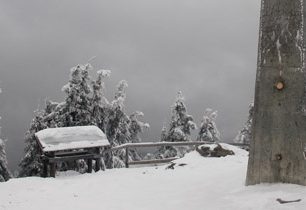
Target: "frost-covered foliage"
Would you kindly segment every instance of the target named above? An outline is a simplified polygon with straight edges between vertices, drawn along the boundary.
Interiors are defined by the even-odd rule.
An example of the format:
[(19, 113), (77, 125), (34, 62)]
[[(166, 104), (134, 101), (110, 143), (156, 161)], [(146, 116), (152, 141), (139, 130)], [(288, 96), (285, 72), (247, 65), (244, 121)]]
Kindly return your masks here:
[(129, 117), (124, 111), (124, 103), (126, 98), (125, 89), (127, 85), (126, 81), (122, 80), (124, 81), (120, 81), (117, 87), (117, 92), (116, 92), (114, 100), (111, 102), (107, 108), (105, 119), (106, 117), (105, 124), (106, 122), (105, 132), (112, 146), (118, 145), (129, 142), (131, 141), (130, 136), (129, 129), (129, 125), (130, 121)]
[[(5, 147), (5, 143), (1, 138), (0, 141), (0, 182), (6, 181), (11, 178), (11, 174), (8, 168), (8, 164), (6, 156)], [(1, 120), (1, 116), (0, 118)]]
[[(112, 146), (115, 146), (126, 143), (131, 142), (131, 137), (129, 131), (129, 126), (130, 120), (128, 116), (124, 111), (124, 103), (126, 98), (125, 89), (127, 85), (126, 81), (122, 80), (124, 81), (120, 81), (117, 87), (117, 91), (115, 95), (114, 100), (110, 103), (108, 105), (106, 109), (105, 118), (105, 128), (104, 130), (106, 135)], [(120, 167), (124, 164), (123, 160), (124, 160), (125, 155), (124, 151), (119, 150), (114, 152), (112, 156), (106, 155), (105, 160), (106, 166), (107, 168)]]
[(141, 138), (140, 138), (139, 134), (143, 132), (144, 128), (148, 128), (150, 127), (148, 123), (145, 123), (139, 120), (138, 117), (142, 117), (145, 115), (141, 112), (137, 111), (130, 115), (130, 124), (129, 131), (131, 135), (131, 142), (136, 143), (141, 142)]
[(1, 138), (0, 141), (0, 182), (6, 181), (11, 178), (11, 175), (8, 168), (7, 157), (6, 159), (5, 144), (4, 142)]
[[(147, 123), (145, 123), (141, 121), (137, 118), (145, 116), (144, 115), (142, 112), (138, 111), (137, 111), (132, 114), (131, 114), (129, 118), (130, 118), (129, 130), (131, 138), (131, 142), (134, 143), (138, 143), (142, 141), (140, 135), (140, 133), (143, 133), (144, 129), (147, 129), (151, 126)], [(129, 154), (132, 160), (141, 160), (141, 158), (138, 153), (136, 149), (131, 149), (129, 150), (130, 154)]]
[(235, 137), (234, 142), (237, 143), (246, 144), (250, 144), (251, 138), (251, 130), (253, 117), (254, 107), (253, 103), (252, 102), (249, 106), (249, 113), (247, 121), (244, 125), (244, 127), (239, 131), (237, 136)]
[[(138, 118), (139, 116), (143, 116), (143, 113), (138, 111), (129, 116), (125, 113), (124, 108), (124, 104), (126, 97), (125, 89), (129, 86), (125, 80), (121, 80), (117, 86), (117, 91), (115, 94), (114, 100), (108, 105), (106, 109), (105, 122), (105, 132), (112, 146), (114, 146), (126, 143), (137, 142), (141, 141), (139, 134), (142, 133), (144, 128), (148, 128), (149, 124), (139, 121)], [(105, 161), (107, 167), (120, 167), (124, 166), (125, 150), (114, 151), (113, 155), (114, 159), (110, 157), (106, 156)], [(132, 160), (137, 160), (141, 159), (136, 150), (131, 149), (129, 152), (129, 158)]]
[(29, 130), (26, 132), (25, 139), (25, 143), (26, 145), (24, 150), (25, 154), (19, 165), (18, 177), (22, 177), (31, 176), (42, 175), (43, 171), (42, 169), (43, 167), (42, 161), (39, 155), (39, 146), (35, 138), (35, 133), (43, 129), (47, 128), (47, 126), (45, 122), (44, 123), (45, 112), (41, 111), (35, 111), (35, 116), (31, 123)]
[(166, 125), (163, 125), (163, 127), (161, 131), (161, 141), (166, 141), (167, 139), (167, 129)]
[(92, 81), (92, 88), (93, 92), (92, 99), (92, 114), (95, 121), (95, 125), (96, 125), (104, 131), (105, 130), (105, 126), (106, 114), (108, 108), (109, 110), (109, 105), (108, 107), (109, 102), (108, 101), (104, 95), (105, 90), (104, 79), (110, 77), (111, 72), (109, 71), (111, 70), (100, 70), (98, 71), (97, 72), (97, 79), (94, 81)]
[(200, 126), (198, 135), (197, 140), (198, 141), (203, 141), (218, 142), (220, 139), (220, 133), (217, 128), (215, 121), (217, 117), (217, 111), (212, 111), (214, 110), (207, 108), (209, 109), (206, 109)]
[[(42, 129), (52, 127), (66, 127), (73, 126), (96, 125), (105, 133), (112, 146), (120, 145), (125, 143), (141, 141), (139, 135), (148, 124), (139, 121), (138, 117), (143, 114), (140, 112), (135, 112), (130, 116), (125, 113), (124, 104), (126, 97), (125, 90), (128, 86), (127, 82), (123, 80), (119, 82), (114, 99), (110, 103), (105, 96), (105, 90), (104, 79), (110, 77), (110, 70), (98, 70), (96, 79), (90, 79), (89, 72), (94, 68), (89, 64), (85, 65), (79, 65), (71, 69), (70, 81), (61, 89), (66, 95), (65, 101), (60, 103), (49, 101), (46, 102), (45, 109), (37, 113), (26, 136), (26, 143), (25, 156), (20, 164), (20, 169), (19, 176), (26, 176), (41, 175), (42, 165), (39, 159), (38, 148), (34, 136), (35, 133)], [(120, 167), (124, 166), (124, 161), (125, 155), (124, 151), (117, 151), (112, 154), (106, 155), (104, 159), (99, 161), (102, 168), (105, 162), (107, 168)], [(58, 165), (58, 169), (63, 170), (73, 169), (82, 172), (86, 171), (87, 165), (85, 161), (81, 160), (76, 162), (68, 162)], [(141, 159), (135, 150), (131, 150), (129, 155), (131, 159)]]
[[(161, 141), (175, 142), (182, 141), (190, 141), (191, 139), (191, 131), (195, 129), (197, 127), (193, 120), (192, 116), (188, 114), (187, 109), (185, 104), (185, 100), (181, 92), (182, 91), (179, 91), (175, 101), (171, 108), (172, 114), (168, 132), (167, 133), (167, 129), (164, 125), (163, 127), (161, 137)], [(184, 155), (185, 152), (186, 154), (186, 147), (176, 148), (169, 146), (160, 149), (157, 153), (157, 158), (165, 158)]]
[(61, 116), (63, 119), (61, 123), (64, 123), (60, 127), (72, 126), (76, 126), (91, 125), (94, 121), (91, 114), (91, 95), (92, 91), (90, 87), (90, 83), (89, 72), (93, 67), (89, 64), (84, 65), (79, 65), (71, 69), (71, 79), (62, 89), (66, 94), (65, 105), (61, 111)]
[(193, 117), (187, 113), (187, 109), (185, 104), (185, 100), (181, 92), (178, 92), (177, 98), (176, 98), (175, 102), (172, 107), (172, 114), (168, 132), (165, 141), (173, 142), (182, 141), (191, 141), (190, 137), (191, 133), (192, 130), (196, 129), (196, 125), (193, 120)]
[[(0, 182), (6, 181), (11, 178), (11, 174), (8, 168), (8, 164), (5, 149), (5, 143), (0, 137)], [(2, 89), (0, 87), (0, 93), (2, 93)], [(0, 128), (0, 136), (1, 134), (1, 126)], [(1, 121), (1, 116), (0, 119)]]

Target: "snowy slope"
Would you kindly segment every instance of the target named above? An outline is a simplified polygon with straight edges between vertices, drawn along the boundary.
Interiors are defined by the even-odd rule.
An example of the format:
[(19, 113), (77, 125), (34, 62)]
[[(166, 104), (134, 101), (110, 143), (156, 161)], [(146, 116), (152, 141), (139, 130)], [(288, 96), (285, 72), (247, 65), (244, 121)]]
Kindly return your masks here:
[[(192, 210), (202, 210), (254, 209), (258, 210), (263, 209), (273, 210), (290, 209), (306, 209), (306, 187), (292, 185), (278, 184), (274, 185), (268, 184), (249, 187), (244, 186), (247, 162), (247, 152), (228, 145), (225, 145), (236, 153), (237, 155), (223, 158), (203, 158), (194, 151), (183, 158), (176, 161), (176, 163), (185, 163), (185, 166), (176, 166), (174, 170), (165, 170), (165, 166), (109, 170), (105, 172), (81, 175), (73, 173), (60, 174), (57, 178), (36, 178), (38, 177), (13, 179), (5, 183), (0, 183), (0, 210), (20, 210), (24, 209), (31, 210), (51, 209), (62, 210), (74, 209), (101, 210), (123, 209), (140, 210), (154, 209), (177, 210), (183, 209)], [(286, 200), (302, 198), (301, 202), (281, 205), (276, 201), (277, 197)]]

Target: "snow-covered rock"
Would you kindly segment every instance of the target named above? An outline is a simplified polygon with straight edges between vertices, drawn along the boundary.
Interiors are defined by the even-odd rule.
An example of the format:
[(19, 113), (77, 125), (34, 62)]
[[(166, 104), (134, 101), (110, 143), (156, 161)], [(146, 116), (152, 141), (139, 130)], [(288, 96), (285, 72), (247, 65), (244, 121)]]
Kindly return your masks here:
[(231, 150), (226, 149), (224, 148), (219, 144), (204, 144), (206, 145), (201, 145), (196, 148), (196, 151), (200, 153), (199, 154), (205, 157), (224, 157), (228, 155), (234, 155), (234, 152)]

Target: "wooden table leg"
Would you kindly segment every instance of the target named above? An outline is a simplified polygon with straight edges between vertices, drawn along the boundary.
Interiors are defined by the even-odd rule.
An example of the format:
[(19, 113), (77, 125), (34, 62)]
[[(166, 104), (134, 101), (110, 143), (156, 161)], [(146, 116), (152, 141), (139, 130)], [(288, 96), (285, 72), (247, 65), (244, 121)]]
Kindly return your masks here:
[(92, 159), (88, 159), (87, 162), (88, 168), (87, 172), (90, 173), (92, 173)]
[(43, 162), (43, 175), (42, 175), (45, 179), (48, 175), (48, 160), (44, 159)]
[(50, 165), (50, 176), (55, 178), (56, 172), (56, 163), (52, 162)]

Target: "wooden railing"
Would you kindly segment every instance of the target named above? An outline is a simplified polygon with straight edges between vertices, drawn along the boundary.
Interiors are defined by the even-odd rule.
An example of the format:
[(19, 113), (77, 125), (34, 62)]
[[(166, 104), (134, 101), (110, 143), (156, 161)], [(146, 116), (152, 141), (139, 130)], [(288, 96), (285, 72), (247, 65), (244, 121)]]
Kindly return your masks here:
[[(136, 161), (129, 161), (129, 148), (139, 148), (152, 147), (173, 146), (197, 146), (205, 144), (213, 144), (216, 142), (198, 141), (193, 141), (189, 142), (153, 142), (133, 143), (128, 143), (124, 144), (111, 148), (112, 151), (121, 150), (121, 149), (125, 149), (125, 165), (127, 169), (130, 165), (149, 164), (154, 164), (167, 163), (172, 161), (176, 159), (178, 159), (178, 157), (169, 158), (161, 159), (144, 160)], [(226, 143), (228, 144), (236, 146), (248, 146), (247, 144), (233, 143)]]

